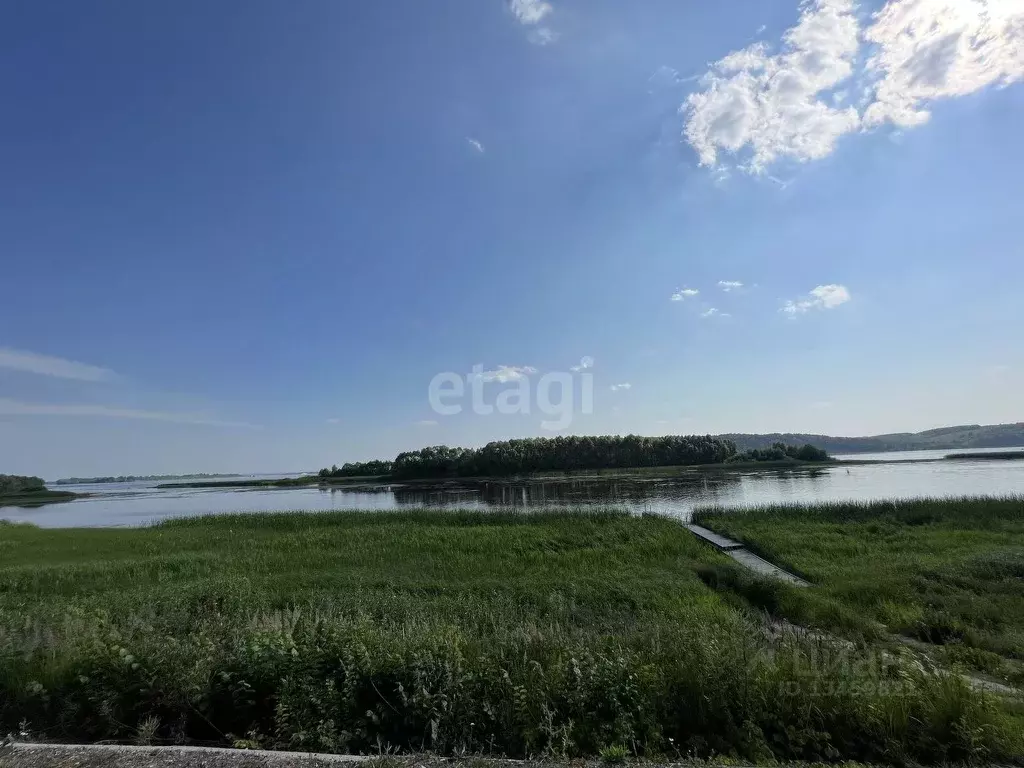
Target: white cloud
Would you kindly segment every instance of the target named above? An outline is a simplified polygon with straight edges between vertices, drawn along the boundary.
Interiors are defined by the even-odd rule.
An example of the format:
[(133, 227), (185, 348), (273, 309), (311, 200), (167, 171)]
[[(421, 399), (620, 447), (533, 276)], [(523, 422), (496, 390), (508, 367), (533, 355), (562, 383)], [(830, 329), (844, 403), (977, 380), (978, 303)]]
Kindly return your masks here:
[(744, 287), (744, 283), (737, 281), (719, 281), (718, 286), (725, 292), (731, 292), (735, 290), (738, 290)]
[(594, 366), (594, 358), (590, 356), (585, 356), (581, 358), (579, 365), (575, 365), (570, 367), (571, 372), (577, 372), (589, 369)]
[(61, 378), (94, 382), (110, 380), (117, 377), (113, 371), (104, 368), (46, 355), (0, 347), (0, 367), (18, 371)]
[(807, 297), (797, 300), (786, 301), (780, 311), (794, 317), (799, 314), (803, 314), (815, 309), (833, 309), (851, 300), (851, 294), (845, 286), (832, 284), (815, 287), (809, 292)]
[(545, 0), (508, 0), (508, 8), (520, 24), (533, 27), (528, 36), (528, 40), (535, 45), (545, 46), (556, 42), (560, 36), (558, 32), (547, 26), (536, 26), (554, 11), (553, 5)]
[(611, 385), (610, 389), (614, 392), (630, 390), (632, 386), (628, 381), (623, 383)]
[(877, 77), (873, 101), (864, 113), (865, 125), (872, 126), (888, 122), (907, 128), (922, 124), (929, 119), (928, 104), (934, 100), (967, 95), (994, 84), (1007, 84), (1024, 78), (1024, 4), (1019, 0), (891, 0), (873, 19), (871, 26), (865, 32), (865, 40), (877, 47), (867, 63), (868, 74)]
[(485, 148), (483, 144), (478, 140), (474, 138), (470, 137), (466, 137), (466, 140), (470, 147), (478, 153), (481, 154), (485, 153)]
[(722, 312), (716, 308), (712, 307), (707, 309), (701, 313), (701, 318), (710, 318), (714, 317), (727, 318), (732, 316), (727, 313)]
[(697, 152), (702, 166), (717, 166), (722, 151), (736, 154), (749, 149), (745, 167), (752, 172), (761, 172), (780, 157), (804, 161), (820, 158), (831, 153), (839, 137), (860, 127), (860, 118), (855, 108), (839, 109), (822, 97), (853, 74), (859, 43), (859, 29), (852, 0), (810, 0), (804, 3), (798, 24), (785, 33), (781, 51), (773, 55), (762, 42), (729, 54), (713, 65), (703, 81), (703, 90), (691, 95), (681, 109), (686, 117), (684, 136)]
[(28, 403), (6, 399), (0, 399), (0, 415), (15, 416), (51, 416), (98, 417), (160, 421), (196, 425), (224, 427), (257, 428), (257, 426), (243, 422), (224, 421), (210, 418), (202, 414), (194, 414), (152, 411), (90, 404), (84, 405), (47, 404)]
[(671, 297), (671, 301), (678, 302), (699, 295), (699, 290), (690, 288), (686, 288), (682, 289), (678, 289)]
[(481, 366), (475, 366), (471, 376), (481, 379), (485, 382), (494, 382), (505, 383), (511, 381), (518, 381), (531, 375), (537, 373), (537, 369), (530, 366), (513, 366), (501, 365), (497, 368), (489, 371), (483, 370)]
[(851, 132), (889, 124), (905, 129), (920, 125), (930, 119), (930, 105), (937, 100), (966, 96), (993, 85), (1007, 85), (1024, 79), (1024, 2), (1020, 0), (888, 0), (861, 32), (854, 0), (804, 0), (798, 25), (786, 31), (776, 52), (762, 41), (733, 52), (714, 63), (702, 81), (701, 91), (691, 94), (680, 110), (685, 116), (684, 137), (697, 152), (701, 165), (720, 170), (723, 152), (735, 155), (744, 171), (762, 173), (777, 160), (788, 159), (802, 162), (822, 158), (834, 152), (838, 139)]
[(554, 10), (552, 4), (543, 0), (508, 0), (508, 6), (510, 10), (520, 23), (527, 25), (533, 25), (539, 23)]
[(434, 427), (439, 425), (439, 422), (435, 420), (422, 420), (415, 422), (415, 426), (424, 427)]

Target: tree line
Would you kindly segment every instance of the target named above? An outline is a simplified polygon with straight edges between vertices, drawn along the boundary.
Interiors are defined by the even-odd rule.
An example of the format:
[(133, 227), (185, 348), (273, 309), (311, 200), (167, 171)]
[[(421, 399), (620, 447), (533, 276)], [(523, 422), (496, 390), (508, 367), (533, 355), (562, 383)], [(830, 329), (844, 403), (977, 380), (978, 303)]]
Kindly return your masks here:
[(0, 474), (0, 495), (7, 494), (13, 494), (45, 490), (45, 484), (42, 478), (31, 476), (21, 476)]
[(728, 463), (747, 462), (797, 460), (807, 462), (820, 462), (829, 460), (830, 456), (826, 451), (809, 444), (801, 446), (787, 445), (781, 442), (777, 442), (767, 448), (757, 448), (738, 453), (728, 459)]
[(394, 461), (354, 462), (321, 470), (319, 474), (323, 478), (389, 475), (397, 479), (416, 479), (458, 477), (503, 476), (540, 472), (701, 465), (741, 461), (771, 461), (791, 459), (803, 461), (823, 461), (829, 458), (826, 452), (809, 445), (800, 447), (778, 444), (768, 448), (739, 453), (733, 441), (708, 435), (651, 437), (628, 435), (624, 436), (561, 436), (553, 438), (531, 438), (492, 442), (479, 449), (435, 446), (399, 454)]
[(375, 460), (367, 462), (349, 462), (339, 468), (336, 464), (328, 469), (322, 469), (319, 473), (319, 477), (352, 477), (388, 475), (392, 473), (393, 462), (385, 460)]

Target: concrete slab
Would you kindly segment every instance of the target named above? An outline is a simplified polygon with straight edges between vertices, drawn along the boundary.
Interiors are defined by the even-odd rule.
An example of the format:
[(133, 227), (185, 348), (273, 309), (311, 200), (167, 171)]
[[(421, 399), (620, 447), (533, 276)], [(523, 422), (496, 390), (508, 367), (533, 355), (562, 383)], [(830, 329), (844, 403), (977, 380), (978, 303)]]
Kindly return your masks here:
[(693, 533), (714, 546), (720, 550), (727, 551), (744, 547), (740, 542), (735, 541), (696, 524), (687, 524), (686, 527)]
[(798, 586), (811, 586), (808, 582), (769, 562), (745, 549), (741, 548), (725, 551), (729, 556), (745, 567), (759, 574), (770, 578), (774, 578)]

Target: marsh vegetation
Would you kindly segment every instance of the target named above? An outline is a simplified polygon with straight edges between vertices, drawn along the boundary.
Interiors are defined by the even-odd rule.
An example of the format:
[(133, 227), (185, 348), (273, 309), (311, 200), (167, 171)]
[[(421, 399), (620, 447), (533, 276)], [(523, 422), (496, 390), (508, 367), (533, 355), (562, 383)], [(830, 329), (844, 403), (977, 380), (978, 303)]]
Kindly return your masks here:
[(730, 574), (731, 563), (669, 519), (593, 510), (544, 514), (428, 512), (238, 515), (187, 520), (139, 529), (41, 530), (25, 525), (0, 525), (0, 728), (15, 729), (22, 721), (58, 740), (132, 740), (143, 727), (155, 742), (192, 741), (329, 751), (427, 750), (511, 755), (596, 755), (603, 751), (651, 756), (727, 754), (746, 759), (868, 760), (897, 763), (1012, 759), (1024, 753), (1022, 713), (1005, 700), (975, 692), (957, 676), (935, 674), (905, 654), (885, 652), (863, 638), (842, 648), (801, 633), (775, 633), (765, 621), (758, 590), (788, 590), (752, 582), (738, 593), (710, 587), (711, 575)]

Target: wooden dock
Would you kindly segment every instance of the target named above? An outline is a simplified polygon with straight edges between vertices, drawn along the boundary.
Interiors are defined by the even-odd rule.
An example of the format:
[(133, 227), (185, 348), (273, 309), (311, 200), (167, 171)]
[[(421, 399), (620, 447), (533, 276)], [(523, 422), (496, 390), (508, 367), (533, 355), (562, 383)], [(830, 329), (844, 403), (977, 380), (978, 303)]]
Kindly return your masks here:
[(743, 544), (698, 525), (692, 524), (685, 525), (693, 534), (729, 556), (743, 566), (763, 576), (785, 582), (797, 586), (807, 587), (811, 586), (809, 582), (767, 561), (746, 549)]

